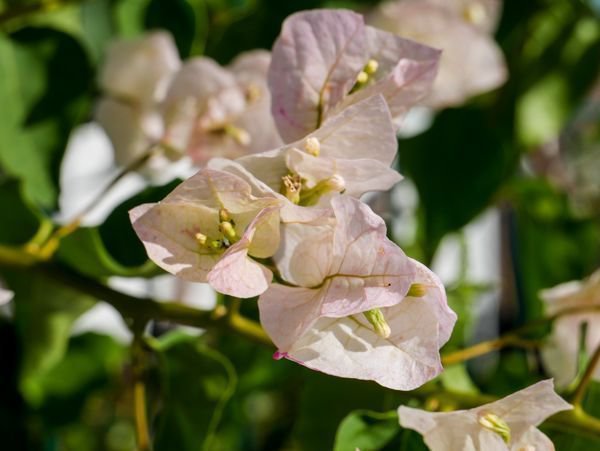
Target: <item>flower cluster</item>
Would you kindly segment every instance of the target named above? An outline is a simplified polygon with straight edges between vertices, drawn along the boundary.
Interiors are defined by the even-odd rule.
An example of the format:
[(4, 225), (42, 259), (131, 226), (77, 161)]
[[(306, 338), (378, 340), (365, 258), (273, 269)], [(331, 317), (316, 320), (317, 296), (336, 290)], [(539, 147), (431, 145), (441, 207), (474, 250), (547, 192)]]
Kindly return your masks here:
[[(218, 292), (242, 298), (257, 297), (262, 325), (278, 348), (276, 358), (286, 358), (335, 376), (374, 380), (387, 387), (406, 390), (416, 388), (441, 372), (439, 349), (449, 338), (457, 316), (448, 307), (443, 285), (429, 269), (410, 258), (386, 236), (386, 223), (359, 199), (366, 192), (388, 190), (402, 178), (391, 166), (397, 150), (396, 132), (404, 113), (428, 94), (436, 74), (440, 51), (365, 25), (363, 16), (346, 10), (318, 10), (296, 13), (287, 19), (274, 46), (267, 77), (274, 123), (281, 138), (279, 146), (236, 159), (214, 158), (159, 203), (141, 205), (131, 211), (131, 220), (151, 259), (167, 271), (190, 282), (207, 282)], [(237, 59), (230, 68), (234, 74), (245, 74), (236, 78), (206, 59), (190, 60), (174, 76), (162, 102), (165, 129), (161, 141), (171, 147), (191, 123), (193, 139), (183, 139), (190, 155), (196, 155), (212, 141), (231, 133), (217, 134), (230, 126), (248, 131), (262, 118), (247, 116), (249, 95), (258, 84), (252, 74), (253, 58), (261, 56), (266, 69), (267, 53), (253, 53)], [(236, 155), (224, 142), (214, 144), (220, 150), (210, 155)], [(179, 120), (188, 115), (195, 121)]]
[(270, 98), (266, 83), (267, 70), (270, 63), (270, 53), (260, 50), (241, 54), (226, 68), (207, 57), (196, 57), (184, 62), (181, 61), (171, 36), (164, 32), (154, 32), (140, 38), (114, 42), (109, 48), (99, 81), (104, 94), (96, 110), (96, 118), (105, 129), (115, 149), (115, 157), (118, 164), (126, 165), (154, 147), (160, 151), (153, 157), (151, 168), (160, 169), (168, 162), (188, 155), (195, 164), (203, 164), (213, 156), (235, 157), (277, 146), (281, 141), (270, 116)]

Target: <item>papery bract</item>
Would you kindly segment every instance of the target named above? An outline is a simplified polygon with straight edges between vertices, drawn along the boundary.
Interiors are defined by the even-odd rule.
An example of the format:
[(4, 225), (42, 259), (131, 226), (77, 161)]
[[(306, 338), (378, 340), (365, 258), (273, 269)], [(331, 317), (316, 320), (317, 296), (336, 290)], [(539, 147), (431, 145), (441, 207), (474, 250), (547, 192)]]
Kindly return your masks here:
[(554, 448), (550, 440), (535, 427), (540, 424), (548, 417), (560, 411), (567, 410), (573, 407), (554, 392), (552, 381), (547, 379), (497, 401), (468, 410), (460, 410), (451, 412), (435, 413), (402, 406), (398, 410), (400, 423), (403, 427), (415, 430), (423, 435), (425, 443), (433, 451), (445, 451), (449, 450), (464, 451), (504, 451), (508, 450), (515, 451), (534, 449), (538, 451), (552, 451)]
[(0, 285), (0, 306), (1, 306), (9, 302), (14, 296), (14, 292), (11, 291), (4, 288)]
[(172, 82), (163, 104), (163, 110), (166, 126), (166, 132), (163, 142), (172, 147), (188, 153), (197, 164), (204, 164), (211, 158), (217, 156), (232, 158), (277, 146), (282, 142), (277, 133), (269, 110), (270, 98), (266, 85), (266, 73), (270, 58), (269, 52), (255, 51), (240, 55), (232, 64), (231, 68), (222, 67), (210, 58), (204, 57), (193, 58), (185, 63)]
[(115, 41), (109, 46), (105, 60), (99, 76), (99, 83), (103, 91), (111, 96), (123, 101), (143, 106), (151, 105), (161, 100), (164, 94), (171, 77), (179, 68), (181, 64), (175, 44), (169, 33), (156, 31), (135, 39)]
[[(300, 140), (272, 151), (243, 157), (236, 161), (248, 171), (275, 191), (279, 192), (282, 185), (282, 178), (291, 173), (300, 177), (305, 182), (301, 190), (313, 188), (317, 183), (337, 177), (344, 184), (339, 190), (356, 197), (368, 191), (388, 189), (400, 180), (401, 176), (390, 167), (396, 153), (397, 144), (394, 129), (386, 103), (381, 95), (375, 95), (347, 108), (324, 123), (322, 127)], [(307, 151), (307, 144), (314, 140), (319, 144), (318, 156), (313, 155)]]
[[(104, 94), (95, 110), (95, 118), (105, 130), (114, 147), (116, 163), (124, 167), (139, 157), (162, 138), (164, 130), (163, 122), (158, 109), (158, 104), (164, 96), (169, 83), (181, 64), (175, 44), (171, 36), (164, 32), (153, 32), (138, 38), (113, 42), (109, 47), (105, 61), (100, 73), (99, 82)], [(163, 167), (168, 162), (159, 156), (153, 156), (153, 166)]]
[(438, 73), (431, 94), (422, 102), (436, 108), (459, 105), (472, 96), (492, 90), (503, 84), (507, 77), (506, 67), (503, 56), (498, 46), (488, 34), (467, 21), (465, 17), (449, 6), (427, 0), (403, 0), (383, 2), (368, 16), (368, 23), (376, 27), (407, 38), (413, 38), (443, 50)]
[[(403, 113), (415, 102), (425, 96), (436, 73), (439, 51), (413, 42), (395, 37), (377, 37), (378, 31), (365, 27), (363, 16), (346, 10), (314, 10), (296, 13), (287, 18), (282, 27), (282, 31), (273, 47), (272, 63), (269, 72), (269, 86), (272, 97), (272, 112), (280, 134), (286, 142), (294, 141), (319, 128), (333, 111), (337, 112), (354, 102), (378, 93), (383, 94), (394, 115)], [(365, 72), (367, 94), (353, 97), (351, 93), (357, 85), (357, 78), (372, 60), (370, 75)]]
[(95, 110), (95, 118), (104, 129), (110, 140), (114, 149), (115, 162), (120, 165), (125, 166), (147, 151), (152, 144), (160, 139), (163, 133), (163, 123), (159, 113), (155, 110), (138, 108), (108, 97), (100, 100)]
[[(596, 270), (587, 280), (567, 282), (550, 289), (543, 290), (540, 294), (546, 305), (546, 313), (551, 316), (564, 310), (590, 307), (590, 311), (584, 311), (559, 317), (553, 323), (553, 329), (545, 345), (542, 349), (542, 357), (545, 367), (556, 379), (557, 386), (562, 387), (567, 386), (577, 376), (580, 350), (582, 342), (582, 326), (586, 324), (584, 345), (586, 353), (591, 354), (600, 344), (600, 313), (593, 311), (594, 306), (600, 306), (600, 270)], [(594, 371), (594, 379), (600, 380), (600, 367)]]
[[(385, 223), (358, 200), (345, 196), (332, 198), (333, 218), (319, 220), (311, 225), (288, 224), (283, 226), (282, 245), (274, 258), (282, 278), (298, 287), (272, 285), (259, 299), (261, 323), (278, 348), (279, 354), (313, 369), (337, 376), (372, 380), (391, 388), (409, 390), (422, 384), (441, 372), (439, 348), (447, 339), (456, 317), (448, 308), (439, 309), (440, 303), (445, 304), (444, 288), (435, 277), (422, 278), (423, 268), (419, 267), (385, 236)], [(390, 335), (384, 338), (376, 332), (364, 313), (378, 308), (390, 328)], [(406, 297), (413, 283), (422, 283), (426, 294), (418, 298)]]
[(208, 282), (218, 291), (238, 297), (253, 297), (264, 291), (270, 283), (272, 275), (270, 271), (249, 257), (266, 258), (275, 254), (279, 244), (279, 202), (272, 198), (256, 198), (250, 194), (250, 186), (239, 178), (226, 172), (204, 169), (180, 185), (158, 204), (145, 204), (137, 207), (130, 212), (133, 227), (143, 243), (150, 258), (161, 267), (167, 271), (189, 281)]

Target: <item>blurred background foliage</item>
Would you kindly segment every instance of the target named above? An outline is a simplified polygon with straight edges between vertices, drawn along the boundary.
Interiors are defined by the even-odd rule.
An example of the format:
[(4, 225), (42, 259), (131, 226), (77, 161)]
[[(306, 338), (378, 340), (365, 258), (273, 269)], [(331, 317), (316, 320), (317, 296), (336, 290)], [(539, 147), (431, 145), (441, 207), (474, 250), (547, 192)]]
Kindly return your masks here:
[[(583, 209), (574, 199), (577, 194), (557, 182), (548, 169), (556, 158), (561, 163), (582, 152), (600, 152), (598, 95), (592, 94), (600, 69), (600, 3), (592, 0), (506, 0), (496, 37), (506, 57), (510, 76), (503, 88), (472, 100), (466, 106), (440, 112), (427, 132), (399, 142), (399, 170), (415, 184), (418, 195), (416, 239), (403, 244), (409, 254), (430, 263), (444, 238), (461, 230), (487, 208), (496, 208), (501, 218), (502, 277), (499, 309), (500, 331), (508, 330), (543, 314), (537, 291), (561, 282), (584, 277), (600, 265), (600, 201), (587, 198)], [(323, 7), (347, 7), (364, 12), (377, 1), (263, 0), (0, 0), (0, 243), (14, 245), (34, 245), (58, 207), (59, 169), (69, 136), (75, 127), (91, 120), (98, 89), (95, 78), (108, 42), (113, 38), (137, 36), (147, 30), (161, 28), (172, 32), (182, 59), (203, 53), (225, 64), (244, 49), (270, 48), (285, 17), (296, 10)], [(419, 434), (401, 430), (393, 410), (402, 402), (411, 405), (429, 399), (435, 388), (426, 386), (413, 394), (394, 393), (371, 383), (331, 378), (286, 361), (274, 362), (269, 349), (217, 330), (198, 336), (155, 327), (155, 338), (142, 348), (156, 450), (326, 450), (425, 449)], [(96, 301), (45, 275), (0, 267), (0, 275), (17, 294), (12, 311), (0, 317), (0, 448), (8, 450), (135, 450), (131, 385), (135, 372), (128, 347), (106, 335), (90, 333), (71, 336), (71, 324)], [(116, 208), (101, 226), (82, 228), (63, 242), (57, 256), (64, 267), (100, 279), (115, 275), (148, 277), (157, 274), (130, 228), (126, 212), (132, 205), (161, 199), (172, 186), (150, 188)], [(542, 371), (536, 351), (508, 349), (493, 356), (450, 367), (440, 381), (443, 387), (470, 394), (506, 395), (531, 383)], [(461, 318), (447, 349), (456, 349), (476, 340), (478, 301), (490, 289), (463, 277), (449, 288), (450, 301)], [(586, 450), (600, 448), (599, 438), (578, 438), (549, 428), (558, 450)], [(600, 417), (600, 387), (593, 386), (585, 405)], [(567, 133), (577, 137), (553, 155), (545, 151)], [(244, 315), (257, 318), (255, 304), (247, 301), (242, 306)], [(590, 118), (580, 114), (590, 103), (597, 106)]]

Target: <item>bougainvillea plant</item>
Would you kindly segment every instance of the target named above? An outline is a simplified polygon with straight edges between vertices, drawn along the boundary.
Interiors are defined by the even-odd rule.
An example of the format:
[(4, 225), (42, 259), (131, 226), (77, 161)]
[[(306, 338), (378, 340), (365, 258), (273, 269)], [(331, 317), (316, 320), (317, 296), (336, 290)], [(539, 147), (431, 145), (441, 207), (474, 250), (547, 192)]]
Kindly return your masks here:
[[(272, 8), (277, 21), (264, 12), (271, 2), (146, 2), (136, 24), (129, 20), (133, 3), (58, 0), (0, 11), (0, 74), (10, 82), (0, 88), (0, 103), (9, 110), (0, 137), (10, 136), (20, 158), (0, 147), (0, 199), (10, 213), (0, 221), (0, 331), (6, 343), (5, 366), (15, 371), (2, 380), (11, 396), (0, 410), (15, 438), (6, 449), (156, 450), (239, 449), (431, 450), (435, 451), (591, 449), (600, 442), (600, 412), (593, 404), (600, 372), (600, 339), (597, 331), (600, 290), (598, 218), (574, 219), (568, 212), (576, 182), (565, 184), (558, 168), (538, 167), (554, 160), (561, 127), (570, 107), (586, 97), (585, 114), (597, 112), (597, 89), (584, 92), (575, 81), (591, 86), (600, 39), (591, 1), (569, 6), (519, 7), (496, 0), (387, 0), (349, 10), (329, 7), (340, 2), (316, 2), (325, 8), (297, 11), (287, 3)], [(92, 200), (84, 209), (68, 208), (66, 181), (93, 174), (106, 182), (82, 196)], [(471, 227), (488, 227), (473, 221), (484, 209), (498, 221), (484, 233), (501, 243), (501, 250), (473, 238)], [(595, 128), (585, 126), (587, 173), (593, 174)], [(76, 61), (81, 79), (96, 64), (95, 88), (68, 75)], [(107, 212), (97, 227), (84, 222), (100, 203)], [(562, 63), (537, 72), (537, 60), (551, 55)], [(476, 259), (468, 246), (482, 247), (497, 259)], [(11, 91), (24, 95), (28, 110), (16, 110)], [(24, 64), (43, 67), (43, 76), (25, 77)], [(548, 182), (533, 183), (535, 171), (553, 174)], [(417, 225), (407, 234), (398, 234), (398, 223)], [(103, 27), (88, 27), (102, 15), (108, 16)], [(110, 161), (93, 160), (102, 149)], [(58, 14), (35, 16), (57, 6)], [(215, 31), (198, 38), (201, 27)], [(564, 237), (577, 234), (577, 246)], [(490, 277), (479, 282), (473, 271)], [(233, 53), (223, 43), (236, 41)], [(519, 167), (519, 152), (529, 156)], [(545, 246), (557, 242), (552, 254)]]

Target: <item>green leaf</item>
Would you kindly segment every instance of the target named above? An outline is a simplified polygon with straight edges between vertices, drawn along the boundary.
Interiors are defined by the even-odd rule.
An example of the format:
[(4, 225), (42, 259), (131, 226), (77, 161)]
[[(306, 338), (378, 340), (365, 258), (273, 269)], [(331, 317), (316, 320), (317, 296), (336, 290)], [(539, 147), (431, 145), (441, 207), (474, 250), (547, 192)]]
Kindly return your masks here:
[(138, 35), (144, 31), (144, 15), (150, 1), (151, 0), (121, 0), (116, 2), (113, 7), (114, 15), (117, 29), (119, 30), (120, 34), (126, 37), (132, 37)]
[(144, 24), (147, 29), (163, 28), (169, 31), (173, 36), (181, 57), (185, 58), (190, 55), (196, 32), (196, 20), (194, 8), (185, 0), (151, 0), (147, 7)]
[(362, 451), (374, 451), (382, 449), (401, 430), (396, 412), (392, 411), (384, 413), (380, 413), (364, 410), (359, 410), (351, 413), (342, 421), (338, 429), (335, 440), (334, 451), (354, 451), (359, 448)]
[(101, 226), (92, 228), (81, 228), (63, 239), (57, 254), (59, 259), (87, 275), (95, 277), (106, 277), (114, 275), (128, 277), (151, 277), (161, 273), (160, 269), (149, 260), (141, 242), (135, 233), (131, 225), (128, 212), (133, 208), (144, 203), (156, 202), (162, 199), (179, 184), (179, 179), (159, 187), (150, 187), (118, 205)]
[(300, 396), (300, 409), (294, 430), (294, 437), (300, 444), (302, 449), (332, 449), (335, 438), (335, 432), (341, 421), (353, 410), (360, 409), (382, 410), (399, 404), (391, 396), (390, 391), (373, 383), (329, 376), (303, 369), (306, 374), (304, 383)]
[(44, 375), (39, 381), (40, 386), (45, 395), (45, 401), (40, 410), (47, 424), (60, 426), (78, 420), (89, 396), (96, 391), (108, 388), (121, 377), (122, 369), (129, 355), (127, 347), (117, 342), (109, 336), (92, 333), (87, 333), (70, 338), (68, 349), (62, 360)]
[(174, 180), (166, 185), (155, 187), (150, 187), (139, 193), (117, 206), (103, 224), (98, 229), (102, 241), (107, 251), (118, 264), (127, 267), (138, 267), (144, 265), (147, 261), (147, 255), (141, 242), (133, 230), (129, 217), (129, 211), (140, 204), (157, 202), (161, 200), (179, 184), (182, 180)]
[(443, 387), (447, 390), (453, 392), (470, 394), (474, 395), (480, 393), (476, 385), (475, 385), (467, 371), (465, 364), (461, 363), (462, 364), (456, 364), (445, 367), (440, 377)]
[(90, 107), (89, 96), (92, 87), (93, 73), (86, 53), (77, 40), (67, 34), (52, 29), (27, 27), (12, 34), (10, 40), (0, 35), (0, 80), (0, 149), (0, 164), (6, 172), (22, 180), (27, 197), (47, 208), (53, 208), (56, 204), (58, 189), (58, 169), (71, 129), (88, 115)]
[(72, 324), (80, 315), (93, 305), (94, 300), (55, 282), (52, 278), (37, 273), (25, 272), (7, 272), (3, 274), (14, 293), (14, 317), (21, 343), (23, 355), (20, 377), (20, 387), (25, 398), (33, 405), (39, 405), (44, 400), (43, 379), (63, 357), (66, 350)]
[(448, 109), (438, 115), (431, 129), (423, 134), (411, 139), (399, 141), (400, 172), (408, 174), (414, 181), (418, 190), (424, 214), (424, 244), (426, 248), (426, 254), (431, 257), (441, 238), (447, 233), (461, 228), (488, 206), (493, 196), (516, 165), (518, 155), (504, 143), (502, 132), (489, 114), (480, 109), (472, 107), (454, 110)]
[(154, 445), (155, 451), (193, 451), (210, 448), (225, 405), (235, 390), (237, 378), (233, 367), (227, 358), (218, 352), (207, 347), (196, 337), (191, 337), (182, 333), (174, 332), (161, 339), (155, 346), (159, 354), (160, 362), (159, 370), (161, 383), (161, 399), (163, 407), (157, 418)]
[(0, 224), (0, 242), (11, 245), (17, 245), (24, 244), (32, 238), (36, 232), (38, 227), (39, 221), (38, 215), (34, 213), (23, 198), (20, 185), (17, 181), (9, 179), (0, 180), (0, 203), (5, 213)]
[[(543, 431), (547, 434), (553, 442), (557, 450), (564, 451), (586, 451), (600, 449), (600, 437), (595, 435), (583, 436), (557, 430), (547, 425), (542, 427)], [(600, 383), (593, 381), (589, 386), (582, 406), (585, 412), (597, 418), (600, 418)]]
[(57, 253), (57, 258), (74, 268), (79, 272), (94, 277), (107, 277), (112, 276), (135, 277), (149, 277), (161, 272), (151, 261), (147, 260), (139, 266), (125, 266), (116, 261), (108, 252), (101, 238), (98, 228), (80, 228), (73, 233), (62, 240), (60, 247)]

